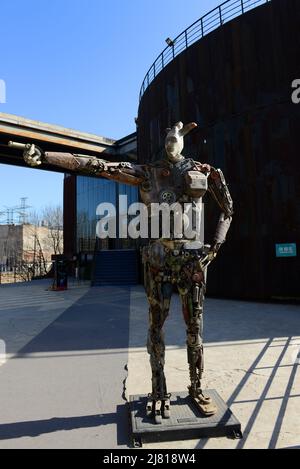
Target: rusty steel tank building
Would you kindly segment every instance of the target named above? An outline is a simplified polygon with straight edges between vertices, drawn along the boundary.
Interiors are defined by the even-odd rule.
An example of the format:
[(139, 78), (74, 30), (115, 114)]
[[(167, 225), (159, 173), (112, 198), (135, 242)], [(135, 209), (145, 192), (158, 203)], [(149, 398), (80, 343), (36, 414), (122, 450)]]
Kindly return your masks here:
[[(171, 38), (167, 47), (151, 66), (142, 84), (138, 117), (138, 154), (141, 162), (162, 157), (165, 129), (178, 120), (185, 122), (196, 121), (199, 127), (186, 141), (185, 154), (223, 170), (233, 196), (235, 213), (228, 240), (216, 262), (209, 268), (208, 283), (208, 294), (225, 297), (251, 299), (300, 298), (300, 268), (299, 261), (300, 239), (300, 105), (292, 102), (292, 83), (300, 77), (300, 64), (298, 59), (300, 47), (300, 4), (299, 0), (239, 1), (229, 0), (197, 21), (175, 39)], [(207, 242), (216, 222), (208, 216), (217, 211), (207, 199), (205, 210)]]
[[(300, 45), (300, 0), (228, 0), (198, 20), (175, 38), (168, 38), (168, 44), (149, 69), (141, 86), (137, 123), (137, 133), (116, 141), (10, 116), (0, 116), (0, 163), (24, 165), (21, 155), (7, 147), (8, 140), (22, 141), (29, 140), (50, 150), (84, 153), (115, 161), (128, 160), (143, 163), (161, 159), (164, 149), (165, 129), (180, 120), (184, 122), (196, 121), (199, 127), (186, 138), (185, 155), (222, 169), (229, 184), (234, 201), (234, 220), (226, 243), (222, 248), (221, 254), (209, 269), (207, 294), (212, 296), (260, 300), (300, 300), (299, 282), (300, 272), (299, 258), (300, 244), (300, 162), (300, 104), (292, 100), (292, 84), (298, 79), (300, 84), (300, 64), (298, 60)], [(102, 201), (115, 201), (119, 193), (128, 194), (129, 202), (137, 200), (137, 192), (109, 181), (66, 174), (64, 185), (64, 244), (66, 256), (70, 259), (81, 259), (83, 264), (94, 262), (92, 271), (98, 275), (101, 282), (117, 280), (111, 277), (113, 271), (118, 273), (118, 283), (128, 272), (128, 257), (120, 255), (120, 249), (129, 252), (132, 245), (120, 244), (118, 240), (105, 246), (105, 258), (101, 259), (95, 239), (96, 207)], [(218, 210), (208, 197), (205, 201), (205, 226), (207, 243), (216, 225)]]

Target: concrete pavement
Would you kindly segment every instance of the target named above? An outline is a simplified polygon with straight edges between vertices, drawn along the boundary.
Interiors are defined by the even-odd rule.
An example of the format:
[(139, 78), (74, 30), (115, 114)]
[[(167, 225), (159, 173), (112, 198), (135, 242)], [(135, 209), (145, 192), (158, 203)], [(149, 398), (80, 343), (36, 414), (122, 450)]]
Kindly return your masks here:
[[(0, 288), (0, 312), (6, 319), (6, 329), (1, 330), (1, 337), (8, 342), (8, 353), (15, 352), (25, 328), (27, 343), (0, 368), (0, 448), (102, 448), (127, 447), (128, 435), (128, 417), (123, 396), (123, 384), (128, 372), (124, 369), (128, 360), (128, 350), (130, 293), (129, 289), (97, 288), (90, 289), (85, 287), (74, 288), (66, 292), (45, 292), (45, 284), (32, 284), (11, 288), (8, 292), (4, 286)], [(17, 338), (15, 343), (14, 332)]]
[[(8, 361), (0, 367), (0, 448), (126, 448), (129, 444), (128, 416), (124, 398), (131, 394), (148, 393), (151, 387), (149, 359), (145, 348), (147, 332), (147, 302), (142, 287), (123, 288), (115, 287), (90, 288), (85, 284), (60, 293), (46, 291), (45, 281), (0, 287), (0, 338), (7, 342)], [(300, 393), (296, 385), (299, 381), (300, 319), (300, 307), (295, 305), (279, 305), (207, 299), (205, 311), (205, 368), (204, 387), (215, 388), (232, 409), (242, 424), (245, 438), (241, 441), (224, 438), (149, 444), (144, 448), (279, 448), (300, 446)], [(165, 326), (167, 347), (166, 369), (169, 391), (183, 391), (188, 384), (185, 342), (185, 328), (177, 295), (172, 298), (171, 312)]]

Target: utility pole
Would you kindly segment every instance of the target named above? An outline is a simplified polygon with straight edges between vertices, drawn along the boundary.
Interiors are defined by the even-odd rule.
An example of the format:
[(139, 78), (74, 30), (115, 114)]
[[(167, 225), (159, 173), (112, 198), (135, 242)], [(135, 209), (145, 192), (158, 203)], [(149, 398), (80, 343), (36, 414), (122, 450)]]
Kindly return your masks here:
[(28, 197), (22, 197), (21, 200), (21, 204), (19, 208), (16, 208), (20, 210), (18, 213), (19, 213), (19, 223), (24, 225), (27, 221), (27, 209), (31, 208), (31, 206), (25, 204), (28, 199)]
[(24, 225), (22, 224), (26, 224), (27, 220), (27, 209), (31, 208), (31, 206), (27, 205), (27, 203), (28, 197), (22, 197), (20, 200), (20, 205), (18, 206), (9, 207), (5, 206), (5, 212), (0, 212), (0, 217), (6, 213), (7, 217), (6, 221), (7, 225), (13, 225), (15, 222), (15, 213), (19, 215), (19, 224)]

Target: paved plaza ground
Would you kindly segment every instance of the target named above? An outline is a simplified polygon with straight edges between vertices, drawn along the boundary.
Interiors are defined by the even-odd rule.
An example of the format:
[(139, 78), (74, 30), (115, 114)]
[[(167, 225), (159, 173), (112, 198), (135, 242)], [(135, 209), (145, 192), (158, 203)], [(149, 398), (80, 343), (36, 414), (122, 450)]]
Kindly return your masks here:
[[(0, 285), (0, 338), (6, 343), (6, 359), (0, 356), (0, 448), (128, 448), (130, 444), (128, 411), (125, 400), (132, 394), (147, 394), (151, 389), (149, 359), (146, 351), (147, 321), (147, 301), (142, 287), (91, 287), (87, 284), (72, 284), (67, 292), (48, 291), (49, 281), (39, 281), (28, 284)], [(144, 448), (285, 448), (300, 447), (300, 393), (299, 389), (300, 309), (298, 305), (269, 304), (213, 299), (207, 298), (205, 306), (205, 364), (204, 387), (216, 389), (242, 423), (244, 438), (240, 440), (220, 438), (149, 444)], [(165, 326), (167, 348), (166, 355), (166, 369), (169, 391), (184, 391), (188, 384), (188, 369), (186, 361), (185, 332), (178, 296), (173, 296), (170, 315)]]

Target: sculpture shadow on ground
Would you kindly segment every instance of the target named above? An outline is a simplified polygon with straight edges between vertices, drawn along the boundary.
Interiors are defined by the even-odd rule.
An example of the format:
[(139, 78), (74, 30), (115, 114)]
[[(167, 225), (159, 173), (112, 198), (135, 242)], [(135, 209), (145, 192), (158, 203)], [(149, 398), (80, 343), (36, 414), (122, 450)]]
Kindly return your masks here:
[(61, 352), (102, 350), (115, 349), (127, 349), (129, 338), (130, 294), (130, 288), (122, 287), (94, 287), (67, 309), (53, 322), (18, 352), (17, 356), (19, 357), (34, 353)]
[[(0, 441), (23, 438), (26, 437), (34, 438), (44, 434), (48, 434), (63, 431), (69, 431), (79, 429), (83, 429), (101, 427), (107, 425), (117, 425), (117, 444), (121, 446), (129, 446), (129, 429), (128, 410), (126, 404), (117, 406), (116, 413), (111, 413), (100, 415), (93, 415), (72, 417), (60, 418), (53, 418), (44, 420), (20, 422), (5, 424), (0, 424)], [(101, 438), (99, 435), (99, 445), (96, 447), (101, 447)]]

